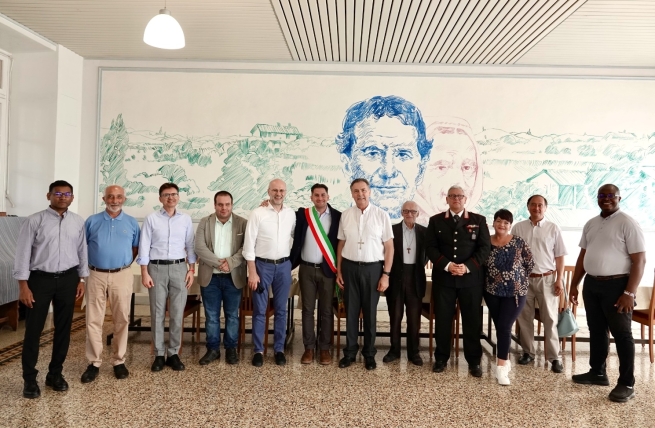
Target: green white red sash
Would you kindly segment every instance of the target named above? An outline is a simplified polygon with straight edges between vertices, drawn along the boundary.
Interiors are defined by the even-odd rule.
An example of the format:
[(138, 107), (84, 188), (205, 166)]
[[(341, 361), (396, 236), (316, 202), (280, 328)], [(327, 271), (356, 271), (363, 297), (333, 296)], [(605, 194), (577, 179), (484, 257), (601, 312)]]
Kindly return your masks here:
[(315, 207), (306, 208), (305, 215), (310, 229), (314, 237), (323, 256), (331, 270), (335, 273), (337, 272), (336, 264), (336, 255), (326, 232), (323, 227), (318, 213)]

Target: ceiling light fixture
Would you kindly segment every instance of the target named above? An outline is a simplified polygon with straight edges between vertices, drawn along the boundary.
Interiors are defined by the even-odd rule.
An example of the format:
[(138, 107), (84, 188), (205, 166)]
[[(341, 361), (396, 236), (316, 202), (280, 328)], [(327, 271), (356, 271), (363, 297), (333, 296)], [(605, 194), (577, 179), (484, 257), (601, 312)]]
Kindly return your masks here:
[(147, 44), (154, 47), (162, 49), (182, 49), (185, 45), (185, 37), (182, 29), (180, 25), (166, 8), (159, 10), (159, 14), (152, 18), (147, 25), (144, 32), (143, 41)]

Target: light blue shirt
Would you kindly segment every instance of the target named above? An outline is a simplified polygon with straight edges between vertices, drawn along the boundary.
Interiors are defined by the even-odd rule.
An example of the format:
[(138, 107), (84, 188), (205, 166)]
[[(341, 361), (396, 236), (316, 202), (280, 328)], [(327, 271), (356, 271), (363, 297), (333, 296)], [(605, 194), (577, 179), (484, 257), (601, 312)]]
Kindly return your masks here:
[(107, 212), (103, 211), (89, 217), (85, 223), (85, 229), (88, 247), (88, 260), (90, 265), (102, 269), (115, 269), (130, 265), (133, 260), (132, 247), (138, 247), (140, 234), (139, 225), (135, 218), (121, 211), (116, 218), (112, 218)]
[[(224, 225), (217, 217), (214, 232), (214, 254), (220, 259), (224, 259), (232, 255), (231, 249), (232, 229), (232, 215)], [(214, 269), (213, 273), (225, 273), (218, 270), (219, 269)]]
[(176, 210), (174, 216), (170, 216), (163, 208), (148, 215), (142, 225), (138, 256), (136, 261), (140, 265), (148, 265), (151, 260), (176, 260), (186, 258), (189, 264), (194, 264), (196, 260), (196, 255), (194, 251), (194, 232), (191, 217)]

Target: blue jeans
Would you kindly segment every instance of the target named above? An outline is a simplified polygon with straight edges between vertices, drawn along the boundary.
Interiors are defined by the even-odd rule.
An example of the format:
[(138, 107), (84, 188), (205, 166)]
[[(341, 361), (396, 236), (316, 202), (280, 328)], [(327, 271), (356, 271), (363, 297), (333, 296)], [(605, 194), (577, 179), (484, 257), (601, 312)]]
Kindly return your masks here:
[(224, 304), (225, 325), (224, 344), (225, 349), (236, 348), (237, 344), (239, 324), (238, 310), (241, 302), (242, 290), (236, 288), (230, 275), (213, 274), (210, 283), (205, 287), (201, 287), (201, 294), (205, 311), (206, 347), (210, 350), (219, 350), (220, 346), (220, 321), (221, 303)]
[(265, 289), (264, 293), (252, 292), (253, 300), (252, 333), (255, 354), (260, 353), (264, 351), (264, 347), (263, 342), (265, 332), (265, 319), (269, 298), (269, 287), (272, 287), (273, 295), (274, 319), (274, 352), (283, 352), (285, 346), (287, 314), (287, 304), (291, 283), (291, 262), (289, 261), (276, 265), (258, 260), (255, 261), (256, 269), (260, 279), (260, 283)]

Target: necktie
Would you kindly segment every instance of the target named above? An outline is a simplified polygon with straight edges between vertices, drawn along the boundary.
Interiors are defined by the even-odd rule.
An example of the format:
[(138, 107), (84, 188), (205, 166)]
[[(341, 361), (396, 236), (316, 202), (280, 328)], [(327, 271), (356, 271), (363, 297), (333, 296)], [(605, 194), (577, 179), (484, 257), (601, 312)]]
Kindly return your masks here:
[(460, 216), (458, 215), (454, 215), (453, 218), (454, 222), (457, 224), (459, 221), (460, 220)]

